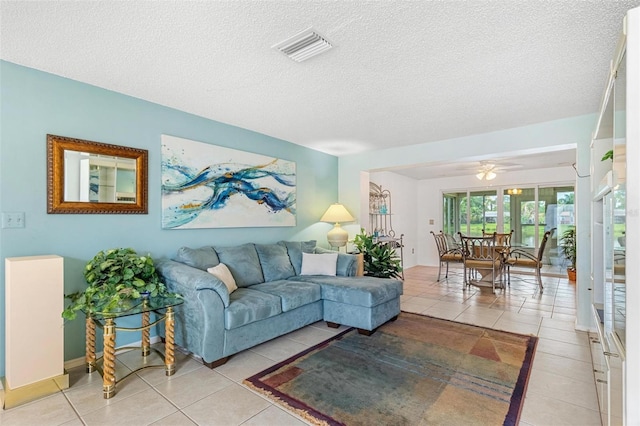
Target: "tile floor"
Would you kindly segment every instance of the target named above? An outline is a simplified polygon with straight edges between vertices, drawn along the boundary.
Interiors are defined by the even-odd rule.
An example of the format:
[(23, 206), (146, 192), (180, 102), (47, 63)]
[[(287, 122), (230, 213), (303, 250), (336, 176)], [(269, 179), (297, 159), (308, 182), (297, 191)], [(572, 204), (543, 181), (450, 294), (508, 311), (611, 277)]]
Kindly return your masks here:
[[(1, 426), (24, 425), (232, 425), (305, 425), (303, 421), (241, 385), (243, 379), (306, 348), (330, 337), (343, 329), (330, 329), (320, 322), (235, 355), (224, 365), (212, 371), (185, 355), (180, 355), (176, 375), (166, 379), (163, 369), (148, 369), (137, 372), (117, 386), (118, 394), (108, 401), (102, 398), (101, 379), (97, 372), (87, 375), (82, 367), (69, 370), (71, 386), (67, 390), (28, 404), (0, 412)], [(535, 291), (535, 285), (520, 279), (532, 280), (533, 276), (513, 276), (511, 287), (494, 295), (488, 290), (475, 288), (463, 290), (459, 270), (452, 271), (447, 280), (436, 282), (437, 268), (419, 266), (406, 270), (401, 309), (472, 324), (540, 336), (521, 419), (521, 425), (600, 425), (596, 395), (587, 333), (574, 331), (575, 299), (575, 286), (560, 276), (544, 278), (545, 291), (541, 294)], [(117, 375), (120, 377), (136, 367), (141, 360), (138, 350), (118, 355)]]

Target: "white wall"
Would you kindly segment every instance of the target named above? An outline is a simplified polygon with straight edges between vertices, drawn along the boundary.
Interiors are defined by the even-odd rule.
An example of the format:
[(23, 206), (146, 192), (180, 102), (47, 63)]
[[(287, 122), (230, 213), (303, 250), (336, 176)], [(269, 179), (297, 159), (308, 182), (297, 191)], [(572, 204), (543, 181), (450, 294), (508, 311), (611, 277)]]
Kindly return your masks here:
[[(362, 198), (368, 199), (368, 187), (361, 185), (363, 172), (408, 167), (419, 164), (471, 160), (484, 160), (512, 155), (523, 155), (577, 147), (581, 153), (586, 145), (588, 151), (597, 117), (594, 113), (586, 115), (458, 138), (345, 156), (339, 158), (339, 199), (355, 217), (361, 217)], [(590, 308), (590, 282), (584, 275), (579, 273), (576, 286), (578, 303), (577, 324), (578, 328), (589, 327), (590, 315), (586, 314)], [(430, 191), (436, 191), (436, 199), (432, 194), (420, 192), (417, 196), (418, 211), (439, 207), (441, 185), (422, 183), (421, 188), (430, 184)], [(422, 247), (428, 240), (428, 229), (420, 226), (418, 219), (418, 252), (427, 252), (425, 260), (418, 257), (418, 263), (429, 262), (429, 245)], [(576, 197), (576, 211), (590, 210), (590, 199)], [(589, 169), (589, 160), (578, 154), (577, 163), (578, 169), (584, 171)], [(578, 259), (578, 269), (584, 268), (580, 262), (590, 258), (590, 246), (587, 246)], [(534, 182), (541, 183), (543, 179), (553, 180), (541, 171), (529, 178)], [(576, 193), (582, 193), (581, 186), (590, 184), (581, 179), (576, 184)], [(439, 210), (435, 210), (429, 215), (436, 219), (440, 217)], [(468, 183), (459, 182), (458, 188), (466, 188)], [(496, 178), (495, 186), (502, 182)], [(518, 183), (514, 180), (511, 184)]]
[(368, 188), (361, 188), (361, 173), (376, 170), (391, 170), (395, 168), (408, 167), (421, 164), (470, 160), (487, 160), (498, 157), (539, 153), (563, 149), (574, 148), (582, 143), (589, 146), (597, 117), (594, 113), (586, 115), (481, 134), (434, 142), (425, 143), (407, 146), (343, 156), (339, 158), (339, 190), (340, 202), (344, 204), (355, 217), (360, 217), (360, 204), (362, 197), (368, 197)]
[[(550, 186), (575, 185), (576, 179), (575, 171), (571, 166), (523, 171), (502, 172), (488, 185), (472, 176), (463, 176), (451, 178), (444, 178), (419, 181), (393, 172), (376, 172), (363, 174), (368, 178), (361, 183), (368, 188), (369, 180), (392, 192), (393, 228), (397, 236), (404, 233), (404, 267), (408, 268), (416, 265), (437, 266), (438, 258), (437, 251), (430, 231), (437, 232), (442, 229), (442, 195), (444, 191), (477, 190), (491, 188)], [(365, 210), (359, 223), (350, 227), (350, 240), (359, 231), (360, 225), (368, 230), (368, 218)], [(430, 218), (434, 221), (433, 225), (429, 224)]]
[(418, 231), (417, 227), (419, 211), (416, 199), (419, 181), (391, 172), (378, 172), (370, 174), (369, 178), (371, 182), (382, 185), (383, 189), (387, 189), (391, 192), (392, 200), (391, 211), (392, 215), (391, 218), (396, 238), (404, 234), (403, 242), (404, 246), (403, 254), (404, 258), (404, 268), (408, 268), (416, 265), (416, 261), (418, 254)]

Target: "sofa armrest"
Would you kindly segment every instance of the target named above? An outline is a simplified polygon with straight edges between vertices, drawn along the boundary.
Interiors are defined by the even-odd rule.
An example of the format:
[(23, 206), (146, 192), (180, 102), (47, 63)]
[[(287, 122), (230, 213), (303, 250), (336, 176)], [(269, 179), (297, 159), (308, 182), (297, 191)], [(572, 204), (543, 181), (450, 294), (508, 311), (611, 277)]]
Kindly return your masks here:
[(348, 254), (344, 253), (338, 253), (337, 274), (339, 276), (357, 276), (358, 264), (357, 255)]
[(215, 291), (219, 296), (225, 308), (228, 307), (230, 302), (228, 289), (224, 283), (210, 273), (173, 260), (164, 259), (156, 262), (156, 268), (159, 273), (162, 280), (170, 291), (176, 292), (182, 294), (188, 293), (194, 291), (210, 289)]
[[(224, 335), (225, 319), (224, 312), (229, 303), (229, 294), (225, 285), (212, 275), (206, 272), (172, 260), (162, 260), (156, 262), (156, 267), (162, 280), (170, 291), (181, 293), (185, 302), (175, 308), (175, 340), (176, 344), (199, 356), (206, 362), (213, 362), (224, 357)], [(165, 335), (162, 321), (159, 325), (161, 335)]]

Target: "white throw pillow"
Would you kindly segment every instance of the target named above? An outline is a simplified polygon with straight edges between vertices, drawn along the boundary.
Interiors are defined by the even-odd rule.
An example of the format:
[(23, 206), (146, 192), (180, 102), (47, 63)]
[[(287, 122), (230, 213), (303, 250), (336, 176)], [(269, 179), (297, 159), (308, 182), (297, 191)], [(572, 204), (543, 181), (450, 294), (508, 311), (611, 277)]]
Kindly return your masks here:
[(222, 263), (220, 263), (213, 267), (208, 268), (207, 271), (213, 275), (225, 284), (228, 290), (229, 294), (230, 294), (238, 288), (234, 279), (231, 273), (226, 265)]
[(318, 254), (303, 253), (301, 271), (300, 275), (319, 275), (336, 276), (337, 261), (338, 255), (337, 253)]

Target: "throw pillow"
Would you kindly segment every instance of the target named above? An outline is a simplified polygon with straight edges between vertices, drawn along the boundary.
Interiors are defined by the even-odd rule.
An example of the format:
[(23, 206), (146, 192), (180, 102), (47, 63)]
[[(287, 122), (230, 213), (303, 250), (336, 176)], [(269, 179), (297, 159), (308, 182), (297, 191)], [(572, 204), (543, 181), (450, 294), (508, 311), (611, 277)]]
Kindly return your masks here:
[(230, 294), (238, 288), (234, 278), (226, 265), (221, 263), (213, 267), (208, 268), (206, 271), (213, 275), (225, 284)]
[[(357, 268), (358, 264), (356, 256), (352, 254), (342, 253), (338, 253), (336, 272), (336, 276), (355, 276), (357, 272)], [(331, 253), (335, 253), (335, 251), (326, 249), (321, 247), (316, 247), (314, 251), (317, 254)]]
[(309, 253), (313, 253), (316, 245), (316, 240), (311, 240), (302, 242), (298, 241), (293, 242), (285, 241), (281, 241), (277, 244), (283, 244), (287, 249), (288, 254), (296, 275), (300, 275), (301, 271), (302, 257), (303, 252)]
[(301, 275), (321, 275), (336, 276), (336, 272), (338, 253), (328, 254), (312, 254), (302, 252), (302, 258)]
[(254, 244), (260, 261), (265, 282), (275, 281), (289, 278), (295, 275), (295, 271), (291, 263), (286, 247), (280, 244)]
[(250, 243), (235, 246), (220, 247), (216, 246), (214, 248), (221, 263), (226, 264), (228, 268), (236, 279), (236, 283), (238, 287), (245, 287), (264, 282), (264, 278), (258, 255), (255, 248), (254, 244)]
[(212, 246), (207, 246), (196, 249), (194, 249), (187, 247), (183, 247), (179, 249), (174, 260), (205, 271), (209, 268), (214, 266), (219, 263), (218, 257)]

